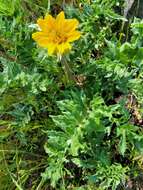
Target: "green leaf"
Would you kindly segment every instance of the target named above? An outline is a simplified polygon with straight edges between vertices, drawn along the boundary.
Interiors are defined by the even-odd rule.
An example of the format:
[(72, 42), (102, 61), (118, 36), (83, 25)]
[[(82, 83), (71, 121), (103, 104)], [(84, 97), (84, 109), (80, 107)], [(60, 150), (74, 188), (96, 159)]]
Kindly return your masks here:
[(123, 130), (121, 136), (122, 134), (119, 145), (119, 149), (120, 153), (124, 156), (125, 154), (126, 148), (127, 150), (126, 137), (126, 132), (127, 131)]

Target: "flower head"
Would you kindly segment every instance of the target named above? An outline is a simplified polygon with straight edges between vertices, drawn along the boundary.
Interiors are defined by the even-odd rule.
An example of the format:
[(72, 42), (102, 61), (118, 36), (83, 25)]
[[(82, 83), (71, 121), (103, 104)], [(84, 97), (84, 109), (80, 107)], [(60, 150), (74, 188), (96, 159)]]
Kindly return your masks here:
[(75, 19), (65, 19), (65, 16), (63, 11), (59, 13), (56, 18), (54, 18), (50, 15), (45, 16), (44, 20), (43, 18), (42, 20), (41, 18), (37, 20), (37, 23), (40, 29), (40, 31), (32, 34), (32, 38), (37, 42), (39, 46), (43, 47), (48, 49), (48, 54), (50, 55), (55, 54), (59, 54), (61, 55), (67, 52), (71, 49), (71, 45), (70, 43), (74, 41), (79, 39), (81, 34), (76, 29), (78, 26), (79, 22)]

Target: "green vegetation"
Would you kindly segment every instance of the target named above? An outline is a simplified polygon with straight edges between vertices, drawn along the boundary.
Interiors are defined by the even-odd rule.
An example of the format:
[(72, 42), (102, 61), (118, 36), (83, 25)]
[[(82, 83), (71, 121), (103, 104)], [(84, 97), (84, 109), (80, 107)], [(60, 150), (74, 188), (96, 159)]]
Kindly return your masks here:
[[(143, 22), (140, 18), (135, 18), (131, 21), (131, 25), (126, 27), (126, 20), (121, 14), (123, 7), (123, 1), (119, 0), (94, 0), (90, 1), (86, 0), (69, 1), (27, 0), (0, 0), (0, 119), (0, 190), (112, 190), (141, 189), (143, 186), (143, 144)], [(71, 68), (76, 78), (76, 82), (68, 82), (62, 66), (55, 56), (48, 56), (47, 50), (38, 47), (32, 38), (32, 33), (36, 31), (36, 19), (41, 18), (48, 12), (54, 16), (58, 14), (63, 9), (67, 18), (76, 18), (80, 24), (78, 30), (82, 32), (81, 38), (73, 44), (73, 48), (66, 57), (67, 61)]]

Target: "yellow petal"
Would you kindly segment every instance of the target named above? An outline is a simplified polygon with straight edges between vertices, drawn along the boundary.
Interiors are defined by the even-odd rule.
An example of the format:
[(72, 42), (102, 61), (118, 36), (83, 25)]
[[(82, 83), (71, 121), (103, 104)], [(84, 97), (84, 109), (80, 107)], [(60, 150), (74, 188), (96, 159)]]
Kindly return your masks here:
[(81, 33), (79, 31), (75, 31), (70, 33), (69, 32), (67, 40), (68, 42), (72, 42), (79, 39), (81, 35)]
[(71, 49), (71, 45), (70, 44), (66, 42), (67, 43), (64, 43), (57, 45), (57, 52), (62, 55), (63, 54)]
[(62, 32), (64, 28), (64, 24), (66, 19), (65, 20), (65, 15), (63, 11), (59, 13), (56, 18), (56, 27), (57, 31), (58, 31)]
[(42, 32), (37, 32), (32, 34), (32, 38), (37, 42), (39, 46), (43, 47), (47, 47), (47, 46), (50, 42), (50, 40), (47, 35)]
[(47, 30), (47, 24), (44, 19), (39, 18), (37, 21), (38, 26), (39, 24), (40, 29), (44, 31)]
[(50, 56), (54, 54), (56, 50), (57, 44), (51, 43), (49, 43), (47, 49), (48, 47), (48, 55), (50, 55)]
[(56, 22), (61, 22), (65, 19), (65, 15), (63, 11), (62, 11), (57, 15), (56, 20)]
[(37, 23), (42, 31), (44, 31), (48, 32), (53, 29), (55, 23), (55, 19), (50, 15), (47, 15), (47, 17), (46, 15), (44, 19), (39, 18), (37, 21)]
[(52, 30), (55, 25), (56, 19), (50, 15), (46, 15), (45, 18), (46, 23), (47, 21), (48, 27), (48, 28), (52, 28)]
[(79, 23), (76, 19), (68, 19), (67, 21), (66, 19), (64, 26), (65, 24), (64, 29), (64, 31), (67, 32), (72, 32), (73, 31), (78, 27)]

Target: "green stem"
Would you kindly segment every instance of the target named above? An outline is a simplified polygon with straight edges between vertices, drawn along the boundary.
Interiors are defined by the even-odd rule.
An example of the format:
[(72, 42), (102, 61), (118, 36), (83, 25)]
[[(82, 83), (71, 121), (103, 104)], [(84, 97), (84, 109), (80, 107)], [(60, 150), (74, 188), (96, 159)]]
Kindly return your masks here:
[(48, 0), (47, 12), (49, 13), (51, 4), (51, 2), (52, 1)]
[(61, 60), (62, 65), (66, 76), (67, 80), (72, 82), (76, 82), (76, 80), (75, 76), (74, 76), (72, 71), (68, 63), (67, 62), (67, 61), (65, 57), (62, 57)]

